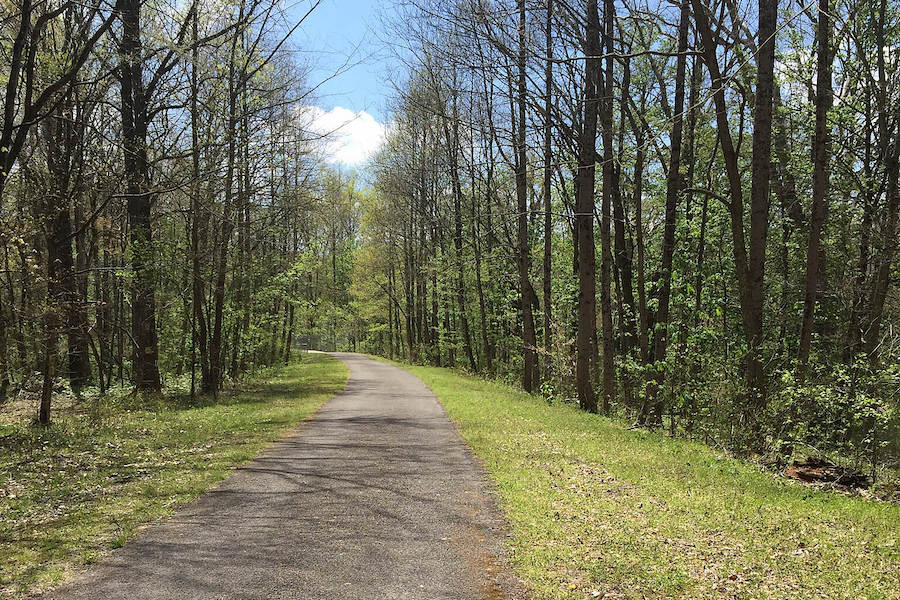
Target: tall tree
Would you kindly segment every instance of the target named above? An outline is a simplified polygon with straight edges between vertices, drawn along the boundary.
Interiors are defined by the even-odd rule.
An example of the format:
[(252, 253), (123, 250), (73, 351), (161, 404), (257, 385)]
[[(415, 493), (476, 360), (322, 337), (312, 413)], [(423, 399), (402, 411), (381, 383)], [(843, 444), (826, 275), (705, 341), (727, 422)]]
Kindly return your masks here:
[(614, 161), (613, 140), (614, 131), (613, 126), (614, 104), (615, 0), (604, 0), (604, 37), (606, 45), (605, 71), (601, 85), (603, 89), (601, 102), (599, 107), (603, 145), (603, 172), (601, 214), (601, 312), (603, 351), (602, 388), (602, 411), (608, 413), (615, 394), (615, 351), (611, 291), (612, 251), (610, 234), (612, 217), (611, 212), (612, 200), (618, 186)]
[(664, 373), (662, 365), (666, 360), (673, 262), (675, 249), (675, 229), (679, 196), (682, 186), (681, 161), (684, 114), (686, 59), (688, 47), (688, 31), (690, 15), (690, 8), (687, 0), (681, 2), (676, 62), (675, 91), (670, 142), (670, 156), (666, 182), (665, 217), (661, 253), (661, 262), (657, 284), (656, 330), (653, 339), (653, 359), (657, 366), (653, 384), (649, 389), (648, 406), (642, 410), (641, 420), (657, 425), (662, 423), (663, 400), (660, 396), (660, 390), (663, 385)]
[(886, 48), (885, 26), (888, 17), (887, 0), (882, 0), (879, 5), (875, 28), (877, 85), (875, 94), (878, 126), (879, 152), (884, 162), (885, 192), (885, 212), (881, 237), (881, 257), (877, 267), (869, 305), (867, 325), (863, 336), (865, 352), (873, 359), (877, 359), (877, 351), (881, 343), (881, 327), (894, 259), (898, 243), (898, 222), (900, 218), (900, 151), (900, 121), (897, 117), (898, 108), (891, 105), (885, 54), (881, 49)]
[(692, 0), (695, 21), (702, 46), (702, 56), (712, 80), (712, 94), (716, 110), (717, 135), (724, 162), (729, 185), (728, 206), (730, 215), (734, 260), (738, 283), (741, 313), (747, 347), (745, 362), (745, 374), (748, 391), (745, 416), (751, 420), (765, 404), (765, 374), (762, 355), (765, 258), (769, 221), (769, 193), (771, 162), (772, 121), (777, 0), (760, 0), (758, 14), (758, 32), (757, 75), (754, 110), (751, 170), (749, 252), (745, 232), (744, 193), (737, 152), (731, 134), (725, 91), (728, 85), (728, 78), (722, 74), (718, 62), (718, 45), (710, 23), (708, 9), (698, 0)]
[(543, 340), (545, 356), (544, 367), (545, 375), (550, 376), (550, 357), (552, 342), (552, 241), (553, 229), (552, 206), (552, 163), (553, 159), (552, 136), (553, 70), (553, 0), (546, 0), (545, 14), (545, 58), (544, 81), (543, 184), (542, 190), (544, 203), (543, 238)]
[[(62, 2), (55, 4), (22, 0), (19, 10), (12, 12), (12, 20), (18, 19), (18, 25), (15, 29), (6, 76), (6, 85), (2, 119), (0, 126), (0, 197), (2, 197), (7, 181), (33, 127), (52, 113), (55, 105), (68, 95), (77, 82), (77, 75), (99, 41), (111, 27), (116, 18), (114, 10), (104, 16), (102, 3), (98, 1), (86, 3)], [(80, 5), (84, 10), (77, 22), (78, 32), (70, 32), (68, 39), (79, 42), (66, 47), (64, 52), (55, 54), (40, 51), (48, 30), (58, 24), (60, 17)], [(49, 57), (57, 63), (55, 69), (39, 69), (40, 63)], [(54, 74), (48, 78), (42, 78), (48, 71)]]
[(593, 229), (595, 211), (594, 200), (597, 125), (600, 99), (600, 75), (602, 50), (600, 40), (601, 27), (597, 0), (586, 0), (586, 25), (584, 39), (584, 86), (582, 95), (583, 115), (578, 146), (578, 166), (575, 183), (575, 232), (578, 255), (577, 262), (578, 285), (576, 347), (576, 388), (580, 407), (590, 412), (597, 412), (598, 406), (591, 375), (595, 353), (593, 344), (596, 329), (595, 244)]
[(124, 161), (129, 229), (129, 241), (131, 248), (131, 264), (134, 275), (131, 292), (134, 381), (138, 389), (156, 391), (162, 389), (158, 363), (159, 355), (156, 316), (156, 299), (151, 212), (154, 200), (147, 146), (147, 135), (151, 116), (145, 88), (141, 17), (142, 0), (117, 0), (117, 7), (122, 23), (119, 45), (119, 71)]
[(523, 388), (529, 392), (534, 391), (539, 384), (540, 374), (538, 368), (537, 344), (533, 309), (533, 299), (535, 295), (530, 279), (530, 246), (528, 230), (529, 219), (527, 170), (528, 166), (526, 139), (527, 81), (527, 49), (526, 28), (527, 24), (525, 0), (517, 0), (518, 20), (517, 89), (515, 137), (515, 171), (517, 210), (516, 251), (520, 292), (520, 302), (523, 319), (522, 336), (524, 364), (523, 371)]
[(830, 133), (828, 125), (828, 114), (833, 102), (832, 78), (831, 19), (829, 0), (819, 0), (817, 19), (817, 58), (814, 138), (812, 143), (813, 173), (812, 202), (810, 212), (809, 233), (807, 253), (803, 315), (800, 333), (798, 362), (801, 373), (805, 372), (809, 359), (813, 326), (821, 271), (825, 267), (821, 263), (821, 235), (827, 218), (830, 165)]

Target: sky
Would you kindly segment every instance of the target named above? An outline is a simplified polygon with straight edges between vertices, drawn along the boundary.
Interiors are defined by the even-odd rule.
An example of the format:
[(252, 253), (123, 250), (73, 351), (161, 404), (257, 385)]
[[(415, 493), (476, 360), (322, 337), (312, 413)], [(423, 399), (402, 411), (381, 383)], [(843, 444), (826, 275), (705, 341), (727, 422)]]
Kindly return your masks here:
[[(319, 86), (309, 108), (314, 116), (312, 127), (317, 133), (330, 133), (325, 149), (332, 162), (358, 168), (377, 150), (384, 138), (387, 118), (386, 99), (390, 92), (389, 78), (392, 65), (381, 43), (380, 2), (363, 0), (322, 0), (293, 36), (292, 44), (307, 54), (312, 68), (308, 83)], [(296, 21), (309, 10), (313, 0), (285, 0), (288, 12)]]

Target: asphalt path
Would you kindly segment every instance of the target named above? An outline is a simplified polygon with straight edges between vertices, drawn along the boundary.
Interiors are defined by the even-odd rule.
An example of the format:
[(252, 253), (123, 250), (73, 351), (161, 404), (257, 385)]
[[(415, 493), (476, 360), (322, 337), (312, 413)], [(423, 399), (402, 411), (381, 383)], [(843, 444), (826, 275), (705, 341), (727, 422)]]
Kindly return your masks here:
[(492, 502), (482, 471), (432, 393), (421, 380), (401, 369), (354, 354), (335, 353), (351, 369), (347, 387), (314, 416), (252, 461), (238, 468), (218, 486), (164, 520), (153, 525), (71, 582), (46, 597), (59, 600), (222, 599), (302, 598), (311, 600), (378, 599), (468, 599), (495, 600), (520, 597), (502, 559), (503, 523)]

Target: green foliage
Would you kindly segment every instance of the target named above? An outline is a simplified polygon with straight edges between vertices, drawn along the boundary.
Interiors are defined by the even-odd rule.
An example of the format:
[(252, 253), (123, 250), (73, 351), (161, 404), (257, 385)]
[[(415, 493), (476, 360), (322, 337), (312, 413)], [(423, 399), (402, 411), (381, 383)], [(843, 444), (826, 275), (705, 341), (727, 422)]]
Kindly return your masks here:
[(790, 371), (783, 371), (776, 383), (767, 421), (770, 426), (770, 435), (777, 443), (791, 447), (802, 446), (814, 453), (831, 453), (843, 457), (851, 457), (858, 468), (866, 469), (875, 475), (887, 456), (896, 456), (900, 450), (900, 365), (892, 365), (881, 368), (872, 367), (867, 361), (861, 359), (850, 366), (837, 365), (827, 372), (822, 369), (811, 378), (799, 379)]

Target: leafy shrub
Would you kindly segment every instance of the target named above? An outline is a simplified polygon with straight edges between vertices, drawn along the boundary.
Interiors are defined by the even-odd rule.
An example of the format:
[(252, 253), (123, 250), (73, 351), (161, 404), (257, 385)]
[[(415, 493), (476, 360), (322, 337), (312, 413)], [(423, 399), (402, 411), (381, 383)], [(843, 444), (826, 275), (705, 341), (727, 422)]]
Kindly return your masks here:
[(900, 365), (896, 364), (875, 368), (862, 359), (851, 365), (834, 365), (829, 372), (817, 372), (804, 379), (799, 378), (791, 371), (783, 370), (774, 381), (767, 417), (768, 435), (773, 448), (784, 453), (801, 445), (820, 453), (834, 453), (851, 458), (857, 467), (869, 469), (874, 476), (878, 465), (894, 463), (900, 453)]

